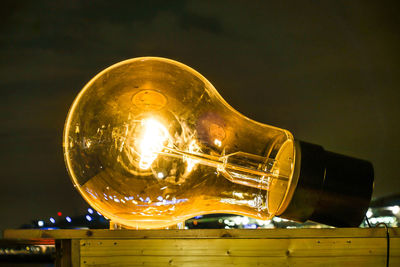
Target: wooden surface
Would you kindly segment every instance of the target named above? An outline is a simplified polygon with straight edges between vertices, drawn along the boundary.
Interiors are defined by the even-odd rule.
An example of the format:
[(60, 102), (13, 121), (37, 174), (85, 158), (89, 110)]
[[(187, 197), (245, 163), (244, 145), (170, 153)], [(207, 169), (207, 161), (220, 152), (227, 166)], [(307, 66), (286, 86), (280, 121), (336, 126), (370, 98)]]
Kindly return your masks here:
[[(151, 266), (325, 266), (386, 266), (386, 232), (384, 228), (363, 229), (359, 228), (334, 228), (330, 229), (269, 229), (245, 230), (239, 229), (217, 230), (50, 230), (6, 230), (3, 238), (16, 240), (49, 241), (63, 242), (68, 246), (66, 240), (70, 240), (70, 246), (65, 251), (70, 251), (69, 259), (63, 262), (71, 262), (72, 266), (136, 266), (140, 265)], [(400, 266), (400, 228), (390, 228), (390, 266)]]
[[(67, 239), (122, 239), (171, 238), (248, 238), (252, 239), (267, 238), (304, 238), (313, 237), (328, 238), (332, 237), (339, 238), (345, 237), (366, 238), (376, 237), (381, 238), (385, 238), (385, 228), (324, 228), (320, 229), (310, 228), (300, 228), (298, 229), (207, 229), (179, 230), (175, 229), (171, 230), (110, 230), (106, 229), (92, 230), (78, 230), (74, 229), (52, 230), (42, 230), (36, 229), (32, 230), (8, 229), (3, 232), (3, 239), (16, 239), (33, 240), (40, 239), (44, 240)], [(396, 238), (400, 237), (400, 228), (389, 228), (390, 235)]]

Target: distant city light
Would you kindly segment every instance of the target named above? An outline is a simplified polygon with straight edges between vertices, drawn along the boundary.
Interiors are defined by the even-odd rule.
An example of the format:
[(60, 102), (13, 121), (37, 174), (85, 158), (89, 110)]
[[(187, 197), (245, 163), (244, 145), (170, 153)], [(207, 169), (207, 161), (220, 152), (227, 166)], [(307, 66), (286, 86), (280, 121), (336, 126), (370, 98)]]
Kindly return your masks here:
[(382, 223), (386, 223), (386, 224), (390, 225), (396, 222), (396, 218), (391, 216), (380, 216), (382, 217), (371, 218), (370, 220), (372, 224)]
[(66, 218), (66, 221), (70, 223), (72, 221), (70, 217), (68, 215)]
[(389, 211), (390, 209), (394, 215), (396, 215), (400, 213), (400, 206), (396, 205), (398, 206), (394, 206), (388, 207)]
[(41, 219), (39, 222), (38, 220), (38, 225), (39, 227), (43, 227), (44, 225), (44, 223)]
[(62, 216), (62, 212), (58, 211), (60, 212), (57, 212), (57, 214), (59, 217)]
[(88, 208), (88, 212), (91, 214), (93, 214), (93, 210), (90, 208)]
[(399, 214), (400, 210), (400, 207), (399, 206), (395, 206), (395, 208), (391, 211), (395, 214)]
[(368, 210), (366, 214), (367, 218), (371, 218), (373, 215), (372, 211), (369, 209)]
[(249, 225), (245, 225), (244, 228), (247, 229), (256, 229), (257, 227), (257, 225), (255, 224), (247, 224)]
[(86, 214), (86, 218), (88, 221), (92, 221), (92, 220), (91, 216), (87, 215)]
[(52, 216), (49, 220), (50, 220), (50, 222), (54, 224), (56, 221)]

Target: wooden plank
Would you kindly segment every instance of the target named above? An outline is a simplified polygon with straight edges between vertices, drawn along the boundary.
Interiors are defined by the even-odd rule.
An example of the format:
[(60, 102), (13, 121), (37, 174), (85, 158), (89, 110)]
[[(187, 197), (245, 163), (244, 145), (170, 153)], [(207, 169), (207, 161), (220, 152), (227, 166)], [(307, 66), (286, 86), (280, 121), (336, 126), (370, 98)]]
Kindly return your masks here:
[(80, 251), (81, 247), (80, 240), (74, 239), (72, 240), (71, 241), (71, 267), (79, 267), (80, 265), (80, 257), (81, 259)]
[[(335, 239), (318, 243), (318, 240), (308, 239), (291, 239), (279, 240), (275, 239), (245, 240), (214, 240), (211, 239), (194, 241), (190, 240), (144, 240), (140, 242), (113, 241), (108, 245), (106, 239), (102, 245), (91, 245), (86, 242), (86, 248), (82, 248), (82, 256), (109, 255), (113, 256), (124, 255), (185, 255), (236, 256), (282, 256), (286, 255), (299, 256), (306, 256), (315, 255), (324, 256), (347, 255), (386, 255), (386, 246), (384, 240), (373, 240), (366, 242), (362, 240), (355, 240), (351, 243), (339, 239)], [(399, 242), (395, 242), (391, 249), (391, 255), (399, 255)]]
[(58, 267), (70, 267), (71, 265), (71, 240), (69, 239), (64, 239), (60, 240), (56, 240), (56, 255), (55, 266)]
[[(317, 237), (321, 238), (342, 237), (367, 238), (382, 237), (386, 236), (385, 228), (337, 228), (315, 229), (301, 229), (208, 229), (178, 230), (85, 230), (17, 230), (13, 229), (5, 230), (3, 234), (3, 238), (8, 239), (36, 240), (73, 239), (84, 239), (88, 238), (95, 239), (137, 239), (160, 238), (194, 238), (198, 239), (205, 238), (262, 238), (298, 238)], [(392, 238), (400, 236), (400, 232), (399, 228), (390, 228), (389, 231)]]
[[(252, 256), (291, 256), (298, 257), (321, 256), (327, 257), (344, 256), (382, 256), (386, 255), (386, 239), (380, 238), (370, 238), (366, 239), (354, 238), (338, 238), (326, 239), (309, 238), (305, 239), (201, 239), (159, 239), (137, 240), (81, 240), (81, 257), (102, 256), (152, 256), (183, 256), (188, 255), (201, 256), (229, 256), (233, 257)], [(400, 256), (400, 238), (391, 240), (391, 256)]]
[[(233, 266), (324, 266), (384, 266), (386, 261), (386, 230), (382, 228), (333, 228), (331, 229), (268, 229), (246, 230), (240, 229), (216, 230), (7, 230), (4, 234), (5, 238), (17, 241), (22, 240), (56, 240), (57, 246), (58, 266), (109, 266), (135, 266), (139, 265), (156, 266), (220, 266), (224, 265)], [(399, 228), (390, 228), (390, 266), (400, 266), (400, 233)]]
[[(255, 265), (268, 266), (384, 266), (386, 261), (386, 238), (306, 238), (284, 239), (277, 238), (265, 239), (234, 239), (144, 239), (140, 240), (134, 239), (130, 240), (124, 239), (114, 240), (106, 239), (102, 240), (96, 239), (81, 240), (81, 266), (135, 266), (139, 265), (152, 266), (161, 266), (165, 265), (172, 266), (220, 266), (224, 265), (233, 266), (251, 266)], [(400, 262), (400, 238), (393, 238), (391, 242), (390, 256), (391, 266), (398, 266)]]
[[(345, 256), (347, 257), (307, 257), (303, 258), (299, 257), (237, 257), (199, 256), (162, 256), (164, 257), (144, 256), (133, 257), (125, 256), (119, 256), (117, 257), (94, 257), (82, 258), (81, 262), (81, 266), (167, 266), (204, 266), (208, 267), (213, 266), (266, 266), (279, 267), (283, 266), (308, 267), (340, 267), (344, 266), (361, 267), (368, 267), (385, 266), (385, 257)], [(400, 266), (400, 257), (391, 258), (390, 266)]]

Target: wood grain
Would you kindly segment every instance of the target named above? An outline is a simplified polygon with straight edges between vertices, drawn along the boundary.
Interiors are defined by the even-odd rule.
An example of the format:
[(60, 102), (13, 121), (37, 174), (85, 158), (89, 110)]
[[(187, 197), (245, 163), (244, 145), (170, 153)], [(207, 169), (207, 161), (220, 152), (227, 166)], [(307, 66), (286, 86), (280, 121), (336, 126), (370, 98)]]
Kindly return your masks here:
[[(385, 266), (387, 249), (386, 245), (386, 233), (384, 228), (332, 228), (328, 229), (268, 229), (246, 230), (241, 229), (203, 230), (5, 230), (4, 238), (15, 240), (26, 240), (71, 241), (71, 260), (72, 266), (239, 266), (378, 266)], [(399, 228), (390, 228), (390, 266), (400, 266), (400, 233)]]
[[(86, 238), (113, 239), (132, 239), (155, 238), (195, 238), (197, 239), (204, 238), (293, 238), (320, 237), (318, 238), (345, 237), (365, 238), (374, 237), (385, 237), (386, 233), (384, 228), (326, 228), (322, 229), (308, 228), (303, 228), (299, 229), (206, 229), (180, 230), (176, 229), (166, 230), (110, 230), (106, 229), (96, 230), (78, 230), (74, 229), (56, 230), (24, 230), (8, 229), (3, 232), (3, 239), (22, 239), (26, 240), (45, 239), (82, 239)], [(389, 228), (391, 237), (400, 237), (400, 232), (399, 228)]]

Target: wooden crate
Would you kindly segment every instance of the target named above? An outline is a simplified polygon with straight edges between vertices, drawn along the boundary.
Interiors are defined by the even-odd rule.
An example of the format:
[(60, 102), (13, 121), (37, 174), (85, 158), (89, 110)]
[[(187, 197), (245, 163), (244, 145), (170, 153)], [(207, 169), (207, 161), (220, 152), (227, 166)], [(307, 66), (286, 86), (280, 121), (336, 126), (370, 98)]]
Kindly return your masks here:
[[(57, 266), (192, 266), (325, 266), (386, 266), (387, 245), (386, 232), (385, 228), (333, 228), (331, 229), (267, 229), (246, 230), (238, 229), (216, 230), (6, 230), (3, 235), (5, 239), (24, 240), (39, 243), (56, 243), (57, 257)], [(390, 228), (390, 266), (400, 266), (400, 228)]]

